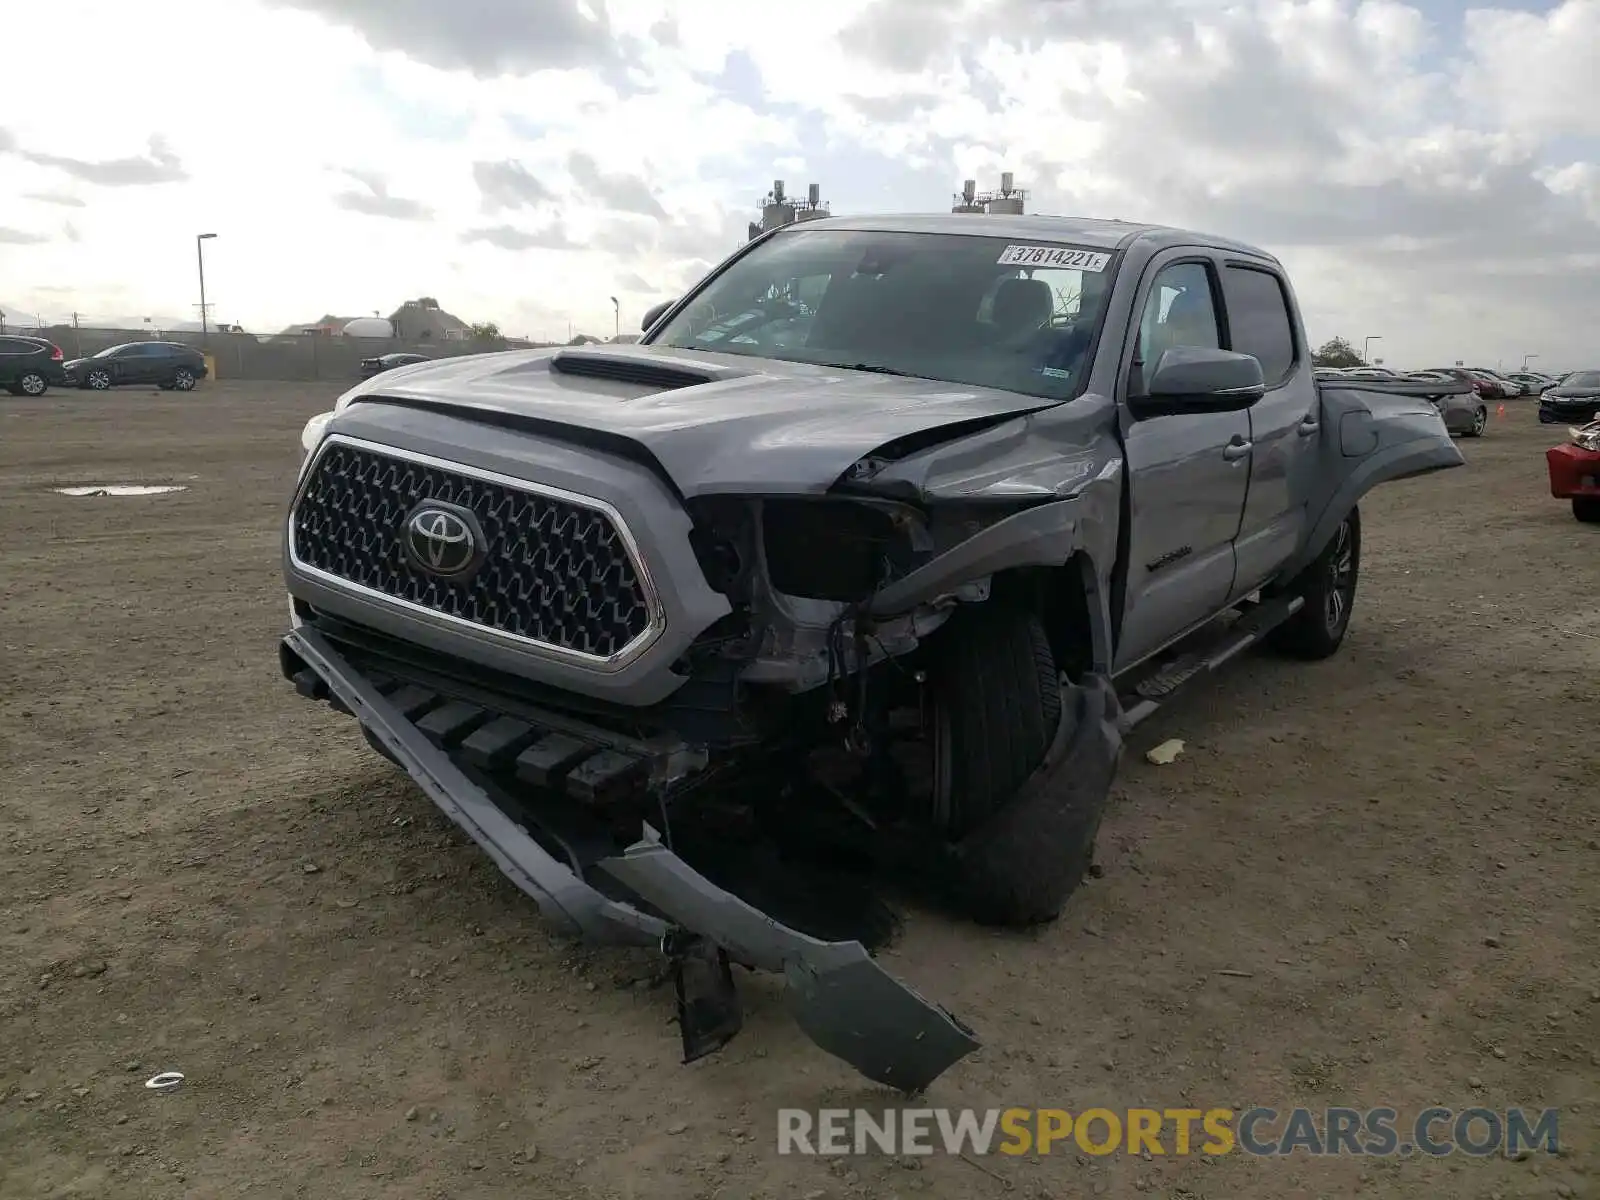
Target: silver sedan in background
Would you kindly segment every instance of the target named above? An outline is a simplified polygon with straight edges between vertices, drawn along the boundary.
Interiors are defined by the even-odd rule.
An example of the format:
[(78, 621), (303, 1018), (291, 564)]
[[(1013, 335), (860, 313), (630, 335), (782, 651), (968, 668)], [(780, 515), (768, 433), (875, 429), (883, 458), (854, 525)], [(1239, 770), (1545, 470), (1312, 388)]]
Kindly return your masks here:
[(1413, 373), (1403, 377), (1406, 381), (1425, 382), (1438, 382), (1467, 389), (1445, 393), (1430, 397), (1438, 408), (1449, 432), (1454, 436), (1480, 438), (1486, 430), (1489, 414), (1487, 403), (1473, 386), (1472, 376), (1463, 369), (1439, 369)]

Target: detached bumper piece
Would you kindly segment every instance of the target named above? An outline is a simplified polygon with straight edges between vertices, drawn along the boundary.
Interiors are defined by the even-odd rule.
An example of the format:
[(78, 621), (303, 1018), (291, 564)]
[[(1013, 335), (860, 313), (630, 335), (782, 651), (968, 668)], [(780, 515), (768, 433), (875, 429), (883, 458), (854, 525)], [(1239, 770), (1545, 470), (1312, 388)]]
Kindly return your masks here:
[(596, 942), (657, 945), (673, 961), (685, 1061), (713, 1052), (738, 1033), (740, 1017), (729, 961), (784, 976), (786, 1005), (812, 1040), (874, 1081), (911, 1093), (921, 1091), (979, 1044), (970, 1028), (884, 971), (859, 942), (823, 942), (782, 924), (709, 881), (667, 847), (648, 824), (637, 841), (621, 850), (580, 819), (561, 829), (537, 821), (542, 840), (532, 835), (528, 817), (486, 771), (513, 760), (518, 780), (581, 796), (621, 775), (633, 783), (652, 766), (637, 747), (606, 745), (616, 736), (557, 718), (558, 730), (503, 716), (392, 679), (369, 679), (349, 664), (323, 635), (303, 626), (285, 636), (280, 650), (283, 672), (302, 694), (356, 716), (372, 738), (564, 933)]

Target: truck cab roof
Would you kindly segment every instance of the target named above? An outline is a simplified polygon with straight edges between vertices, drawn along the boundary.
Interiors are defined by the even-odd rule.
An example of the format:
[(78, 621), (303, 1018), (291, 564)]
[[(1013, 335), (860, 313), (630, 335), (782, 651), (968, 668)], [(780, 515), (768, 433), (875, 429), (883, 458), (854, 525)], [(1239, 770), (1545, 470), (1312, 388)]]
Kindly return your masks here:
[(821, 218), (782, 227), (781, 232), (816, 229), (886, 232), (912, 232), (1014, 238), (1070, 243), (1101, 250), (1125, 249), (1137, 242), (1147, 244), (1152, 252), (1172, 246), (1200, 245), (1222, 249), (1275, 263), (1279, 260), (1260, 248), (1218, 235), (1141, 222), (1071, 216), (951, 213), (947, 214), (888, 214)]

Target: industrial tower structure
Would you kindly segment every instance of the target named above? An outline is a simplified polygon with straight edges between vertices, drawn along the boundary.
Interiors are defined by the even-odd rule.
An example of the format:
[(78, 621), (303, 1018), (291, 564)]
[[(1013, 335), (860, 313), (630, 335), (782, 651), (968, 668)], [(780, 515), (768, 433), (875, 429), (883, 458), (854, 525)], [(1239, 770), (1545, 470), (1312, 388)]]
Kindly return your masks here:
[(977, 192), (975, 180), (966, 180), (960, 193), (954, 195), (953, 213), (999, 214), (1020, 215), (1024, 213), (1027, 194), (1023, 189), (1014, 188), (1014, 174), (1008, 171), (1001, 174), (1001, 185), (999, 190), (981, 193)]
[(762, 217), (760, 221), (748, 223), (748, 240), (752, 240), (766, 232), (794, 222), (821, 218), (829, 215), (828, 205), (820, 199), (820, 187), (815, 182), (809, 185), (807, 199), (797, 200), (786, 195), (784, 180), (775, 180), (772, 191), (765, 196), (762, 202)]

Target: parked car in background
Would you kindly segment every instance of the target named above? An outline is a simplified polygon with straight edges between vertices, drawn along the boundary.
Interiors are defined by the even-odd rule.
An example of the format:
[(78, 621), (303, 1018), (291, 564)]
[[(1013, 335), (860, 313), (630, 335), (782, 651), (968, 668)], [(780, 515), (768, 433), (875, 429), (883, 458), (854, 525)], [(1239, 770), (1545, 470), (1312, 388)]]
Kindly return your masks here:
[(1437, 386), (1442, 390), (1428, 393), (1428, 397), (1439, 411), (1452, 436), (1481, 437), (1486, 430), (1489, 412), (1486, 402), (1478, 390), (1477, 383), (1468, 371), (1458, 368), (1450, 368), (1409, 373), (1400, 382)]
[(1505, 391), (1498, 383), (1486, 377), (1480, 372), (1463, 368), (1450, 367), (1448, 368), (1431, 368), (1419, 373), (1431, 375), (1442, 374), (1455, 378), (1464, 377), (1471, 382), (1477, 395), (1486, 399), (1502, 399)]
[(1551, 492), (1554, 498), (1570, 498), (1573, 515), (1579, 521), (1585, 523), (1600, 523), (1600, 419), (1571, 430), (1569, 442), (1549, 449), (1546, 453)]
[(1515, 372), (1506, 377), (1523, 388), (1523, 394), (1530, 395), (1538, 395), (1556, 384), (1557, 380), (1553, 377), (1536, 372)]
[(1536, 394), (1536, 389), (1532, 389), (1517, 380), (1513, 379), (1507, 372), (1496, 371), (1492, 374), (1503, 383), (1511, 396), (1520, 396), (1532, 394)]
[(60, 386), (69, 380), (63, 368), (63, 354), (60, 348), (46, 339), (19, 335), (0, 336), (0, 386), (12, 394), (33, 397), (43, 395), (51, 385)]
[(63, 364), (70, 382), (81, 388), (100, 390), (127, 384), (154, 384), (164, 390), (191, 390), (209, 374), (204, 357), (197, 349), (181, 343), (158, 341), (140, 341), (111, 346), (92, 356), (71, 360)]
[(421, 362), (431, 361), (429, 356), (411, 352), (396, 352), (375, 357), (362, 359), (360, 363), (360, 372), (363, 378), (368, 378), (388, 370)]
[(1562, 383), (1544, 392), (1541, 397), (1539, 407), (1539, 419), (1541, 423), (1565, 423), (1588, 424), (1600, 417), (1600, 370), (1580, 370), (1569, 374)]
[(1464, 368), (1471, 374), (1486, 385), (1481, 394), (1490, 399), (1508, 399), (1522, 395), (1520, 386), (1500, 376), (1495, 372), (1482, 368)]

